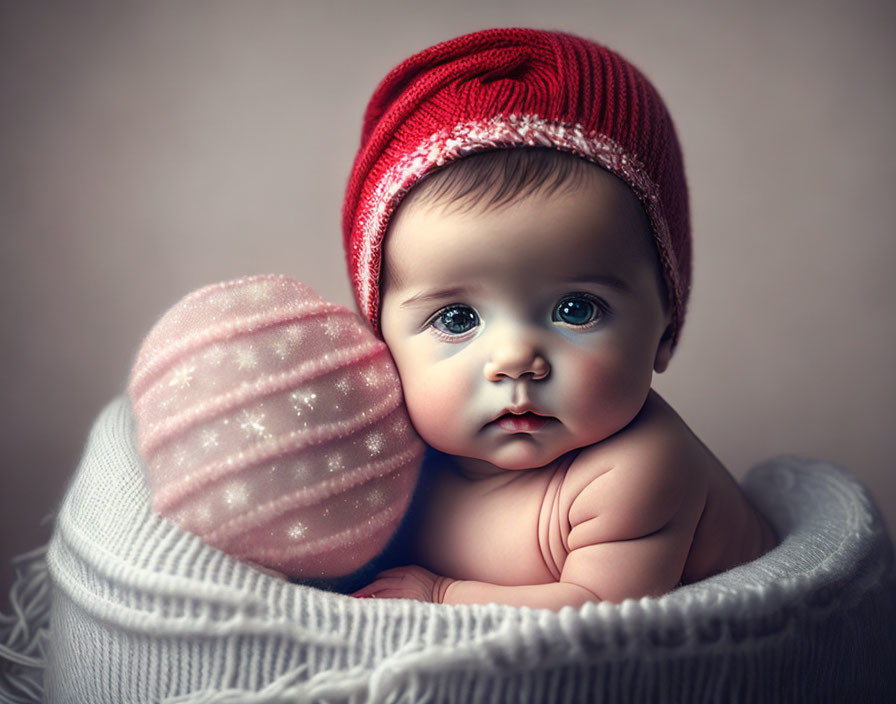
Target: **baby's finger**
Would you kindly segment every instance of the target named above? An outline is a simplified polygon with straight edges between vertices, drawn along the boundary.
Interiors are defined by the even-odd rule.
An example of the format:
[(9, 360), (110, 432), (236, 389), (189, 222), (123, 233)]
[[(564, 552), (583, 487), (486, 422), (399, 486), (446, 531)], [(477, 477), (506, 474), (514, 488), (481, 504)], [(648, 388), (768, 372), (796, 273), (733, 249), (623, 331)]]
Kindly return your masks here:
[(373, 594), (372, 584), (363, 587), (359, 589), (354, 592), (349, 594), (349, 596), (358, 598), (362, 598), (371, 597)]
[(354, 597), (369, 597), (378, 596), (381, 591), (388, 586), (388, 584), (394, 583), (394, 578), (387, 583), (384, 583), (385, 580), (377, 579), (371, 583), (351, 594)]
[(394, 588), (401, 584), (401, 578), (395, 577), (386, 577), (388, 578), (377, 579), (369, 586), (370, 592), (379, 594), (378, 593), (384, 590)]

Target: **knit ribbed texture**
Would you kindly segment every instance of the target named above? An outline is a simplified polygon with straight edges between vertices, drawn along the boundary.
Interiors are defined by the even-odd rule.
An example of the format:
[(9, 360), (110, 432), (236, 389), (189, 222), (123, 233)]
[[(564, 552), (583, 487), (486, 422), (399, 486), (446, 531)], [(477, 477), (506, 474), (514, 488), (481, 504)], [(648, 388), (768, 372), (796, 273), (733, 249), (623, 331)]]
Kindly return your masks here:
[(138, 445), (145, 461), (154, 510), (228, 553), (297, 578), (326, 578), (352, 573), (380, 553), (399, 525), (413, 493), (424, 448), (412, 427), (403, 402), (399, 379), (387, 349), (359, 317), (343, 307), (328, 302), (301, 283), (277, 274), (243, 278), (205, 287), (183, 298), (156, 323), (140, 349), (128, 385), (137, 421)]
[(236, 561), (152, 513), (134, 441), (134, 421), (126, 399), (108, 405), (94, 426), (82, 464), (61, 508), (48, 556), (53, 585), (50, 650), (46, 682), (47, 702), (157, 702), (455, 702), (459, 704), (505, 702), (892, 702), (896, 638), (896, 582), (892, 548), (879, 513), (863, 488), (845, 472), (821, 461), (782, 457), (754, 467), (744, 489), (780, 534), (782, 544), (758, 560), (661, 597), (567, 608), (559, 612), (494, 605), (448, 606), (401, 600), (359, 600), (277, 580)]
[(348, 183), (343, 208), (343, 237), (350, 277), (361, 313), (377, 328), (382, 244), (391, 215), (415, 183), (430, 171), (464, 155), (488, 149), (533, 146), (553, 147), (586, 158), (622, 178), (640, 199), (650, 220), (671, 301), (674, 343), (683, 324), (691, 277), (691, 248), (688, 197), (680, 146), (670, 117), (657, 91), (635, 67), (610, 49), (571, 34), (526, 29), (491, 29), (465, 35), (431, 47), (405, 60), (383, 79), (371, 98), (365, 114), (360, 145)]

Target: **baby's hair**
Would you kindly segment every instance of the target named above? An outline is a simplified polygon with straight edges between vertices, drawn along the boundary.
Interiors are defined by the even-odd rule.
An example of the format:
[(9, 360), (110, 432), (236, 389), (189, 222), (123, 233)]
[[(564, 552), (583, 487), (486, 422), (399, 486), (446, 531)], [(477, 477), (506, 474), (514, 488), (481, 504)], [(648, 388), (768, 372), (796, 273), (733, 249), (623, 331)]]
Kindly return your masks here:
[(553, 148), (541, 147), (517, 148), (490, 150), (473, 154), (427, 174), (412, 190), (402, 204), (410, 202), (432, 205), (441, 205), (453, 212), (462, 212), (476, 207), (490, 209), (510, 204), (519, 198), (537, 193), (551, 195), (580, 183), (587, 178), (590, 170), (597, 167), (580, 157)]
[[(452, 162), (425, 175), (403, 200), (400, 207), (407, 208), (411, 203), (429, 206), (440, 206), (449, 212), (468, 212), (475, 208), (490, 209), (508, 205), (520, 198), (538, 193), (551, 195), (580, 183), (588, 177), (589, 169), (598, 168), (580, 157), (549, 147), (512, 147), (481, 151)], [(379, 289), (384, 290), (395, 283), (391, 269), (384, 261)]]

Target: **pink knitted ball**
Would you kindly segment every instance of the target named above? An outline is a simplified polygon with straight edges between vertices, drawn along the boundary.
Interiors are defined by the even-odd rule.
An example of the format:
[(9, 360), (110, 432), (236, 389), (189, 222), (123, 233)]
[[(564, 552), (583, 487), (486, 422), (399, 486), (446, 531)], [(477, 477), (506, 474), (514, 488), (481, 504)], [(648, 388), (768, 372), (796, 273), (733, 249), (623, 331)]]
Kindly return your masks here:
[(279, 274), (250, 277), (205, 287), (185, 297), (160, 319), (143, 342), (127, 386), (137, 421), (138, 446), (145, 462), (154, 510), (216, 547), (236, 557), (301, 579), (346, 575), (376, 556), (394, 533), (411, 499), (424, 449), (409, 421), (396, 371), (387, 348), (352, 311), (324, 300), (307, 286)]

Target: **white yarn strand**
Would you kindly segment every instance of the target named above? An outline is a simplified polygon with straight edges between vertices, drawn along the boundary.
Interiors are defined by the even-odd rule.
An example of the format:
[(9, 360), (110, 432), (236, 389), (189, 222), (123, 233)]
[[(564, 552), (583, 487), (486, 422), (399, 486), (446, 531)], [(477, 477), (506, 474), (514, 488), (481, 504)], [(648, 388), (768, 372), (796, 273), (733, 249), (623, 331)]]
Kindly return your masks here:
[(41, 701), (43, 693), (43, 672), (45, 668), (50, 606), (48, 573), (46, 563), (46, 545), (12, 559), (17, 575), (9, 595), (13, 615), (0, 614), (0, 704), (25, 704)]

